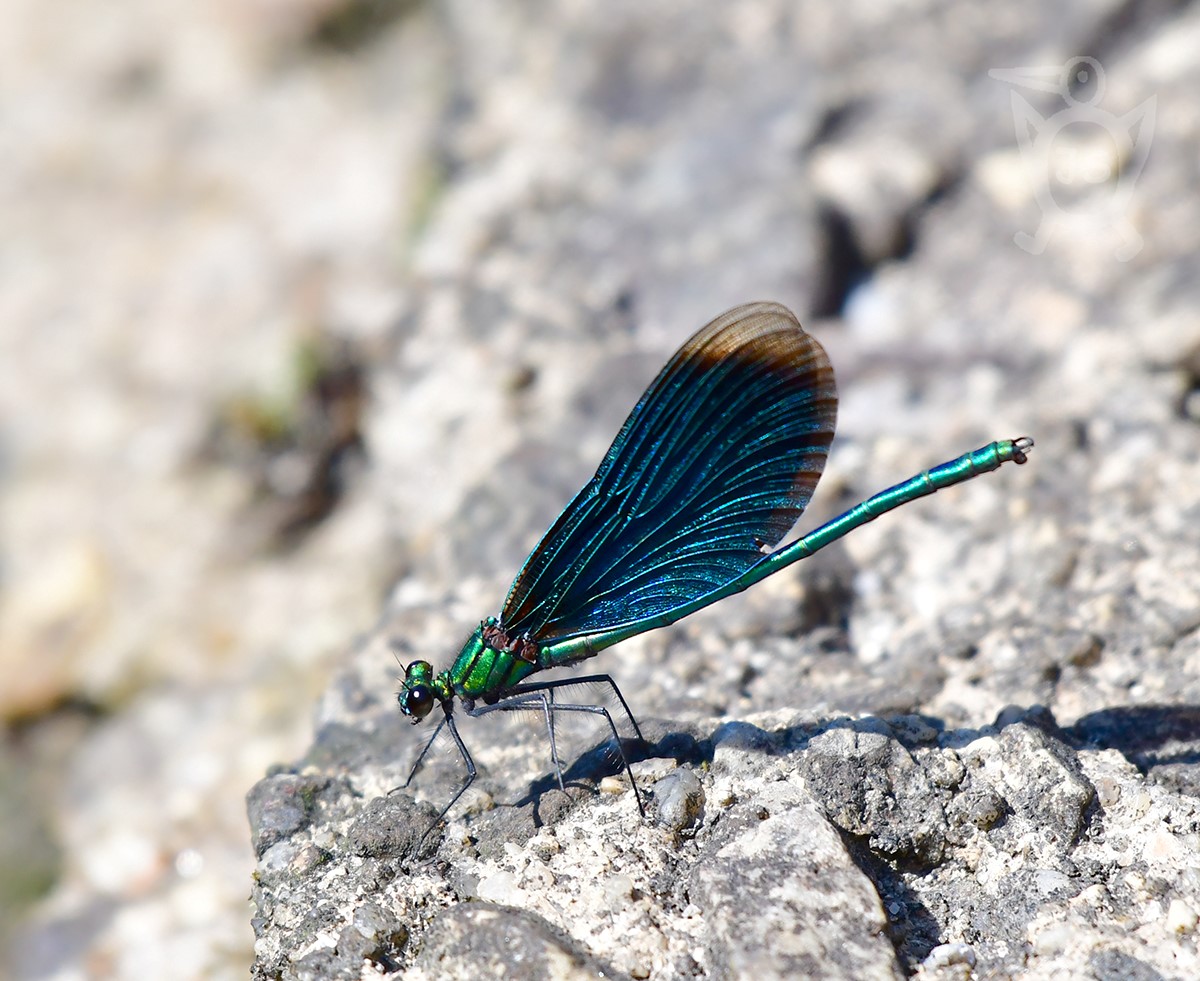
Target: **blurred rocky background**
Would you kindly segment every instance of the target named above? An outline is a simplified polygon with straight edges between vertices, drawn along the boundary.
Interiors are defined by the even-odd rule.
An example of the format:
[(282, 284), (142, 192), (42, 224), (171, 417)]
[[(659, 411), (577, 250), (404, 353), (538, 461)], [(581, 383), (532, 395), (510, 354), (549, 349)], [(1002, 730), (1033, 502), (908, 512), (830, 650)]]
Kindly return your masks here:
[[(0, 43), (0, 818), (2, 973), (19, 979), (182, 978), (491, 977), (1196, 978), (1200, 969), (1200, 149), (1200, 5), (1170, 0), (984, 4), (743, 1), (717, 5), (529, 0), (256, 0), (105, 5), (6, 0)], [(528, 549), (594, 467), (629, 408), (671, 350), (716, 313), (752, 298), (788, 303), (830, 350), (842, 395), (838, 440), (804, 528), (907, 475), (997, 437), (1035, 436), (1033, 459), (902, 510), (743, 596), (602, 655), (651, 740), (635, 765), (653, 820), (606, 773), (602, 732), (579, 734), (561, 794), (536, 720), (463, 720), (482, 775), (418, 858), (414, 841), (462, 777), (456, 755), (438, 752), (410, 794), (395, 794), (422, 741), (394, 708), (398, 660), (446, 661), (479, 618), (494, 613)]]

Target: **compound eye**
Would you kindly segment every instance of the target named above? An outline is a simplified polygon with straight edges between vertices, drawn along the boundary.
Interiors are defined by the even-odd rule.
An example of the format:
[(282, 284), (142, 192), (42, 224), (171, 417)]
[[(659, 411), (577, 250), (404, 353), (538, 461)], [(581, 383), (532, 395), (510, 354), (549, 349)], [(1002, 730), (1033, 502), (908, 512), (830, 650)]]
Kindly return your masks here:
[(434, 699), (433, 694), (428, 686), (420, 684), (408, 689), (402, 697), (402, 708), (416, 719), (422, 719), (428, 715), (433, 706)]

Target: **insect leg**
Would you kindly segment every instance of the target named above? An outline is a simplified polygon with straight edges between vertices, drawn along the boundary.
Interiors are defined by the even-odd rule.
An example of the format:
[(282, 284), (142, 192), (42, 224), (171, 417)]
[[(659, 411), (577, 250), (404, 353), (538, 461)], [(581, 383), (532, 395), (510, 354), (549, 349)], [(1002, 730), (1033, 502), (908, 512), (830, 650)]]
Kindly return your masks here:
[(418, 851), (430, 833), (445, 817), (450, 810), (470, 787), (476, 778), (477, 771), (473, 760), (458, 732), (449, 708), (445, 708), (445, 716), (443, 723), (450, 732), (459, 750), (467, 771), (466, 777), (462, 785), (422, 836), (417, 846)]
[[(612, 734), (622, 766), (629, 778), (641, 813), (645, 816), (644, 805), (621, 741), (621, 737), (607, 708), (596, 705), (555, 703), (553, 695), (555, 689), (572, 685), (595, 683), (607, 684), (615, 693), (639, 740), (644, 741), (641, 731), (618, 687), (609, 675), (596, 675), (579, 678), (566, 678), (517, 686), (510, 690), (506, 698), (489, 706), (472, 710), (471, 714), (476, 715), (490, 711), (517, 710), (526, 707), (535, 700), (540, 701), (551, 720), (556, 712), (577, 712), (603, 716)], [(553, 743), (553, 728), (551, 722), (550, 729), (555, 766), (559, 768), (557, 753)], [(560, 787), (563, 780), (559, 771)]]
[(433, 731), (430, 737), (417, 757), (407, 778), (399, 789), (407, 788), (415, 776), (437, 737), (449, 718), (449, 714), (440, 721)]
[(470, 716), (476, 717), (496, 711), (519, 711), (526, 710), (535, 702), (540, 704), (545, 717), (549, 738), (552, 761), (557, 779), (561, 790), (565, 791), (561, 762), (557, 750), (553, 716), (554, 707), (553, 694), (540, 690), (530, 690), (504, 699), (496, 703), (466, 710)]
[(611, 731), (621, 763), (630, 781), (640, 813), (644, 818), (646, 814), (642, 798), (623, 747), (619, 733), (607, 708), (596, 705), (554, 703), (551, 707), (551, 712), (575, 712), (602, 715)]
[(492, 704), (466, 709), (474, 717), (497, 711), (518, 711), (530, 709), (537, 702), (545, 713), (551, 745), (551, 754), (560, 788), (565, 789), (560, 760), (557, 751), (553, 719), (557, 712), (577, 712), (603, 716), (612, 734), (622, 766), (629, 779), (641, 814), (645, 816), (644, 804), (622, 744), (619, 732), (608, 709), (600, 705), (567, 704), (555, 702), (554, 690), (567, 686), (592, 683), (607, 684), (615, 694), (638, 739), (644, 741), (641, 731), (615, 681), (609, 675), (595, 675), (578, 678), (570, 678), (520, 685), (510, 689), (504, 698)]
[[(511, 689), (510, 694), (515, 695), (537, 691), (550, 691), (563, 687), (588, 684), (604, 684), (610, 688), (620, 704), (625, 716), (629, 721), (638, 739), (644, 741), (640, 728), (619, 688), (611, 676), (604, 674), (558, 679), (519, 685)], [(554, 703), (552, 694), (550, 702)]]

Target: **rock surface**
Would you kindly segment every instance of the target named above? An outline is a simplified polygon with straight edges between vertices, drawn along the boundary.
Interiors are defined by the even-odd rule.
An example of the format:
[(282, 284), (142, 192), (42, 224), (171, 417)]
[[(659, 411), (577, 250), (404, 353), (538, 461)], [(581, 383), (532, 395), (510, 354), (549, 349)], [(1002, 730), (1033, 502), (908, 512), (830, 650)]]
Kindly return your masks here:
[[(21, 87), (0, 86), (13, 149), (0, 165), (0, 203), (13, 231), (0, 246), (5, 543), (0, 642), (5, 678), (4, 863), (47, 894), (9, 933), (13, 976), (24, 978), (245, 977), (277, 979), (519, 977), (1200, 978), (1200, 200), (1195, 5), (1103, 2), (804, 6), (761, 0), (706, 11), (671, 4), (483, 2), (377, 5), (318, 1), (287, 6), (134, 5), (98, 34), (85, 16), (49, 31), (26, 4), (1, 63)], [(442, 824), (424, 834), (463, 780), (461, 759), (442, 743), (401, 791), (428, 729), (410, 727), (395, 708), (397, 659), (444, 662), (499, 601), (527, 550), (592, 470), (644, 385), (687, 334), (728, 306), (760, 297), (788, 303), (829, 349), (841, 390), (838, 437), (804, 529), (913, 472), (998, 437), (1035, 436), (1033, 459), (901, 510), (737, 598), (606, 652), (587, 666), (616, 677), (647, 740), (624, 742), (648, 808), (643, 818), (600, 727), (562, 726), (566, 791), (558, 789), (538, 715), (461, 720), (480, 777)], [(1022, 88), (1009, 69), (1074, 67), (1069, 89), (1051, 72)], [(320, 691), (310, 747), (303, 751), (304, 709)]]

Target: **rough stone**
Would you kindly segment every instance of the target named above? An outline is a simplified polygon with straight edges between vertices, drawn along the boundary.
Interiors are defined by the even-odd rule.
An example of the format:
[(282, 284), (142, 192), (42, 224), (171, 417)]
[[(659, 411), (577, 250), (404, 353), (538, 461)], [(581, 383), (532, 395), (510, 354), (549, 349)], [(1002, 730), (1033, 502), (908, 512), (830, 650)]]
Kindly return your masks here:
[(682, 832), (703, 822), (705, 798), (702, 784), (690, 769), (678, 768), (655, 784), (654, 791), (658, 822), (677, 832)]
[(690, 877), (689, 894), (710, 927), (707, 940), (710, 968), (717, 976), (774, 979), (817, 976), (850, 979), (895, 979), (903, 976), (885, 932), (886, 920), (876, 892), (848, 855), (822, 813), (805, 793), (783, 784), (774, 784), (749, 803), (738, 804), (725, 814)]
[[(1200, 734), (1200, 378), (1199, 11), (1183, 3), (797, 4), (768, 0), (719, 5), (505, 2), (230, 4), (128, 2), (48, 20), (42, 4), (15, 3), (4, 25), (0, 173), (0, 419), (0, 711), (10, 727), (0, 788), (6, 978), (244, 978), (258, 978), (487, 977), (497, 966), (663, 980), (808, 973), (1003, 979), (1200, 977)], [(588, 718), (556, 730), (567, 792), (558, 789), (540, 716), (459, 717), (479, 778), (414, 854), (421, 835), (464, 780), (463, 760), (444, 733), (410, 786), (399, 791), (429, 729), (401, 719), (393, 696), (403, 663), (446, 663), (481, 617), (496, 613), (519, 563), (590, 472), (664, 357), (721, 309), (758, 297), (791, 305), (828, 350), (839, 380), (839, 435), (802, 527), (807, 530), (898, 480), (996, 437), (1035, 436), (1030, 465), (1006, 468), (885, 518), (740, 596), (604, 653), (586, 667), (613, 675), (641, 723), (645, 745), (618, 721), (652, 820), (641, 819), (608, 732)], [(1031, 88), (1011, 68), (1046, 68)], [(1122, 127), (1150, 104), (1137, 135)]]
[(599, 977), (620, 979), (629, 977), (581, 949), (544, 919), (527, 911), (484, 902), (457, 906), (442, 913), (431, 925), (431, 940), (422, 951), (414, 967), (428, 978), (449, 977), (525, 977), (559, 981), (582, 981)]
[(925, 771), (889, 731), (887, 725), (869, 720), (860, 725), (833, 728), (813, 738), (803, 759), (803, 773), (813, 793), (822, 802), (828, 819), (847, 833), (866, 838), (871, 849), (898, 861), (909, 861), (928, 866), (937, 863), (942, 854), (947, 827), (944, 812)]

